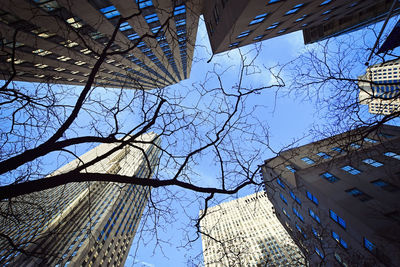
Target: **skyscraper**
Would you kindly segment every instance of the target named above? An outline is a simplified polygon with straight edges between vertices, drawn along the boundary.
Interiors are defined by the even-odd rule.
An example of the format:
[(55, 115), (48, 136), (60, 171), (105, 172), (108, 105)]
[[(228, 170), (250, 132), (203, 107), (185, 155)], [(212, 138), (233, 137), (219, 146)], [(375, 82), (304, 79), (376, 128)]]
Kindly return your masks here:
[[(209, 208), (205, 216), (200, 223), (202, 235), (202, 239), (204, 262), (204, 266), (284, 266), (288, 265), (295, 266), (300, 266), (304, 265), (304, 259), (299, 249), (293, 242), (286, 231), (280, 224), (274, 213), (272, 205), (263, 191)], [(200, 211), (201, 217), (204, 211)]]
[[(125, 262), (150, 192), (150, 187), (106, 182), (90, 182), (86, 183), (72, 183), (43, 191), (18, 197), (9, 202), (5, 201), (0, 203), (0, 211), (3, 216), (0, 219), (0, 265), (11, 264), (15, 266), (66, 266), (70, 264), (77, 266), (121, 266)], [(150, 179), (158, 164), (159, 150), (154, 144), (159, 144), (160, 140), (154, 132), (140, 136), (141, 144), (135, 142), (135, 147), (128, 145), (90, 167), (85, 171), (135, 176)], [(116, 144), (101, 144), (58, 170), (54, 174), (67, 172), (84, 162), (88, 162), (116, 147)], [(147, 162), (146, 158), (150, 161), (150, 167)], [(154, 142), (147, 144), (142, 142)]]
[[(6, 80), (13, 76), (12, 80), (80, 85), (85, 84), (96, 61), (115, 30), (119, 19), (125, 18), (116, 33), (115, 40), (109, 49), (113, 54), (106, 58), (95, 78), (95, 85), (120, 88), (146, 89), (161, 88), (178, 82), (189, 77), (190, 73), (199, 18), (203, 13), (213, 53), (218, 53), (292, 32), (302, 30), (305, 43), (310, 43), (351, 31), (384, 18), (391, 8), (393, 0), (367, 0), (361, 1), (333, 0), (306, 0), (302, 1), (276, 0), (251, 0), (247, 1), (237, 0), (138, 0), (134, 1), (114, 0), (4, 0), (0, 9), (0, 32), (2, 36), (0, 50), (0, 79)], [(399, 4), (395, 4), (392, 15), (400, 13)]]
[(330, 266), (400, 266), (399, 242), (400, 238), (399, 210), (400, 186), (400, 127), (386, 125), (378, 131), (367, 128), (361, 128), (282, 152), (276, 157), (266, 160), (262, 168), (262, 173), (265, 183), (268, 197), (274, 205), (277, 216), (307, 257), (313, 267), (319, 264)]
[(400, 110), (400, 60), (395, 60), (373, 65), (367, 68), (366, 74), (360, 76), (358, 84), (360, 89), (359, 98), (360, 104), (365, 104), (369, 105), (369, 112), (373, 114), (382, 114), (387, 115)]
[[(1, 44), (0, 69), (1, 79), (7, 80), (13, 72), (11, 61), (17, 70), (14, 80), (68, 84), (85, 84), (92, 68), (112, 35), (120, 18), (128, 18), (119, 27), (115, 40), (108, 51), (116, 53), (107, 57), (96, 76), (95, 85), (121, 88), (150, 89), (170, 85), (187, 78), (190, 73), (194, 45), (201, 8), (198, 0), (184, 1), (161, 1), (141, 0), (131, 1), (117, 0), (113, 1), (105, 0), (86, 1), (74, 0), (5, 0), (0, 8), (0, 20)], [(15, 43), (16, 52), (13, 59), (13, 47)], [(120, 55), (117, 51), (124, 51)]]
[[(246, 1), (238, 0), (205, 0), (204, 10), (203, 12), (206, 23), (212, 49), (215, 54), (223, 51), (279, 36), (296, 31), (302, 30), (305, 44), (312, 43), (348, 32), (378, 21), (384, 19), (393, 4), (393, 0), (367, 0), (359, 1), (337, 0), (295, 0), (250, 0)], [(398, 14), (400, 10), (400, 5), (396, 3), (392, 14)]]

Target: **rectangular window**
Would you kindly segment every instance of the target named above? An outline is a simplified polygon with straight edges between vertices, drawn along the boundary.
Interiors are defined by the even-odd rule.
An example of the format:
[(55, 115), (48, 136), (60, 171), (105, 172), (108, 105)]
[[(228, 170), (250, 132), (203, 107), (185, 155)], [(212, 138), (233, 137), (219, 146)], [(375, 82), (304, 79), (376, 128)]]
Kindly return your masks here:
[(346, 222), (333, 211), (331, 210), (329, 210), (330, 218), (333, 220), (345, 229), (346, 229)]
[(260, 40), (266, 35), (260, 35), (258, 36), (257, 36), (252, 40), (256, 41)]
[(280, 198), (281, 198), (283, 202), (287, 204), (287, 199), (282, 195), (284, 194), (280, 193)]
[(351, 143), (350, 146), (355, 149), (359, 149), (361, 146), (359, 144), (355, 143)]
[(302, 215), (298, 212), (296, 208), (293, 207), (292, 209), (294, 214), (303, 222), (304, 222), (304, 219)]
[(313, 160), (308, 157), (304, 157), (300, 159), (302, 160), (306, 163), (310, 165), (315, 163)]
[(306, 191), (307, 198), (317, 205), (319, 204), (318, 199), (308, 191)]
[(343, 153), (345, 151), (341, 148), (337, 147), (333, 147), (331, 150), (335, 151), (339, 153)]
[(309, 214), (313, 219), (319, 223), (321, 223), (319, 216), (313, 211), (314, 210), (309, 209)]
[(326, 0), (319, 5), (322, 6), (330, 3), (332, 0)]
[(174, 16), (176, 16), (180, 14), (182, 14), (186, 12), (185, 7), (185, 6), (183, 3), (182, 5), (176, 6), (174, 9)]
[(290, 192), (289, 191), (290, 195), (294, 201), (295, 200), (300, 206), (301, 204), (301, 202), (299, 198), (291, 191)]
[(232, 43), (228, 46), (231, 47), (235, 47), (239, 45), (241, 43), (239, 42), (236, 42)]
[(297, 172), (296, 171), (296, 169), (290, 165), (288, 165), (284, 167), (286, 167), (286, 169), (287, 169), (293, 173)]
[(361, 171), (349, 165), (347, 165), (341, 168), (341, 169), (353, 175), (357, 175), (357, 174), (361, 173)]
[(332, 235), (333, 239), (334, 239), (343, 247), (347, 249), (348, 247), (347, 243), (339, 236), (336, 232), (332, 231)]
[(282, 208), (283, 213), (290, 219), (290, 216), (284, 208)]
[(341, 180), (330, 173), (328, 172), (326, 172), (320, 175), (320, 176), (328, 181), (332, 183), (337, 182), (339, 180)]
[(331, 158), (331, 156), (323, 152), (319, 152), (318, 154), (317, 152), (317, 155), (325, 159), (327, 159)]
[(285, 185), (283, 183), (280, 179), (281, 178), (277, 178), (276, 180), (279, 185), (284, 189), (285, 189)]
[(316, 247), (315, 246), (315, 251), (318, 256), (322, 259), (324, 258), (324, 254)]
[(271, 0), (267, 3), (270, 4), (279, 2), (282, 0)]
[(265, 19), (268, 14), (269, 13), (263, 13), (265, 14), (261, 14), (255, 17), (249, 24), (250, 25), (248, 26), (253, 25), (260, 23), (265, 20)]
[(396, 153), (392, 152), (385, 152), (387, 153), (383, 153), (385, 154), (383, 155), (394, 158), (398, 160), (400, 160), (400, 155)]
[(288, 11), (285, 15), (288, 15), (296, 13), (302, 6), (304, 6), (303, 2), (302, 4), (295, 5), (292, 9)]
[(153, 22), (158, 21), (158, 17), (157, 14), (153, 13), (154, 14), (151, 14), (144, 16), (145, 19), (148, 24), (152, 23)]
[(374, 252), (376, 248), (374, 244), (366, 238), (364, 236), (364, 247), (371, 252)]
[(394, 192), (399, 190), (400, 189), (396, 186), (390, 183), (380, 179), (376, 180), (371, 182), (371, 183), (376, 186), (381, 188), (386, 191), (390, 192)]
[(377, 143), (378, 141), (374, 139), (366, 138), (364, 138), (364, 142), (365, 141), (372, 143)]
[(112, 5), (101, 9), (100, 10), (103, 14), (105, 17), (109, 19), (120, 15), (120, 13), (116, 10), (115, 6)]
[(140, 10), (141, 9), (148, 7), (153, 6), (153, 4), (151, 0), (136, 0), (136, 4), (137, 2)]
[(296, 223), (295, 225), (297, 230), (302, 234), (305, 239), (306, 237), (306, 235), (300, 226)]
[(383, 166), (383, 164), (382, 163), (369, 158), (365, 159), (364, 158), (363, 162), (372, 166), (377, 167)]
[(272, 25), (265, 29), (268, 30), (273, 29), (277, 27), (280, 23), (281, 22), (276, 22), (272, 24), (270, 24)]
[(244, 31), (241, 33), (236, 37), (237, 39), (242, 38), (247, 36), (252, 32), (249, 30), (245, 30), (247, 31)]
[(353, 196), (354, 197), (358, 198), (361, 201), (366, 201), (371, 199), (373, 198), (356, 188), (350, 188), (352, 189), (345, 190), (345, 192)]
[(129, 24), (128, 22), (125, 22), (121, 23), (120, 27), (120, 31), (125, 31), (129, 29), (133, 29), (132, 28)]

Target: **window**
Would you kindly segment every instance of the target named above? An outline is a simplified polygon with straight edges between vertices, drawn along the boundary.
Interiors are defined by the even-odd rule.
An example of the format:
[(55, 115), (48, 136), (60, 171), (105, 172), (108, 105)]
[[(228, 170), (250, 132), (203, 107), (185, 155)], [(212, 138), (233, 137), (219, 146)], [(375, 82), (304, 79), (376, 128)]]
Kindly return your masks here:
[(49, 66), (45, 64), (41, 64), (40, 63), (33, 65), (38, 68), (43, 69)]
[(277, 178), (276, 180), (279, 185), (280, 185), (284, 190), (285, 186), (281, 180), (279, 179), (281, 178)]
[(152, 1), (150, 0), (136, 0), (136, 4), (137, 2), (139, 6), (139, 9), (142, 9), (148, 7), (153, 6)]
[(374, 139), (366, 138), (364, 138), (364, 142), (365, 141), (372, 143), (377, 143), (378, 141)]
[(76, 18), (72, 17), (66, 20), (66, 22), (70, 24), (73, 27), (77, 29), (82, 27), (83, 25), (82, 23), (78, 22), (78, 20)]
[(348, 247), (347, 243), (339, 236), (336, 232), (332, 231), (332, 235), (333, 239), (334, 239), (343, 247), (347, 249)]
[(297, 172), (295, 171), (297, 170), (290, 165), (288, 165), (284, 167), (286, 167), (286, 169), (287, 169), (293, 173)]
[(396, 186), (391, 184), (391, 183), (384, 181), (380, 179), (376, 180), (371, 182), (371, 183), (376, 186), (381, 188), (386, 191), (391, 192), (399, 191), (397, 190), (400, 189)]
[(316, 247), (315, 246), (315, 251), (318, 256), (323, 259), (324, 258), (324, 254)]
[(250, 25), (248, 26), (253, 25), (260, 23), (265, 20), (265, 19), (268, 14), (269, 13), (263, 13), (265, 14), (261, 14), (255, 17), (249, 24)]
[(64, 56), (61, 56), (57, 57), (57, 61), (58, 60), (65, 62), (71, 59), (72, 58)]
[(315, 163), (313, 160), (307, 157), (304, 157), (300, 159), (302, 160), (306, 163), (310, 165)]
[(365, 159), (364, 158), (363, 162), (372, 166), (377, 167), (383, 166), (383, 164), (382, 163), (369, 158)]
[(232, 43), (228, 46), (231, 47), (235, 47), (239, 45), (241, 43), (239, 42), (236, 42)]
[(346, 229), (346, 222), (333, 211), (331, 210), (329, 210), (330, 218), (333, 220), (345, 229)]
[(314, 227), (312, 227), (312, 231), (315, 237), (319, 238), (318, 239), (322, 240), (322, 237)]
[(353, 175), (357, 175), (357, 174), (361, 173), (361, 171), (349, 165), (347, 165), (341, 168), (341, 169)]
[(270, 24), (272, 25), (265, 29), (268, 30), (273, 29), (277, 27), (280, 23), (281, 22), (276, 22), (272, 24)]
[(309, 214), (313, 219), (319, 223), (321, 223), (319, 216), (313, 211), (314, 210), (309, 209)]
[(297, 230), (302, 234), (305, 239), (306, 237), (306, 235), (300, 226), (296, 223), (295, 225)]
[(107, 19), (109, 19), (120, 15), (120, 13), (116, 10), (115, 6), (112, 5), (101, 9), (100, 10)]
[(267, 3), (270, 4), (279, 2), (282, 0), (271, 0)]
[(376, 248), (374, 244), (366, 238), (364, 236), (364, 247), (371, 252), (374, 252)]
[(372, 199), (371, 197), (363, 192), (356, 188), (352, 188), (350, 189), (344, 191), (352, 196), (357, 198), (361, 201), (366, 201)]
[(319, 5), (322, 6), (330, 3), (332, 0), (326, 0)]
[(298, 212), (296, 208), (293, 207), (292, 209), (294, 214), (302, 221), (304, 222), (304, 219), (302, 215)]
[(308, 15), (306, 14), (304, 15), (299, 18), (294, 21), (297, 22), (304, 20)]
[(359, 149), (361, 146), (359, 144), (355, 143), (351, 143), (350, 146), (355, 149)]
[(383, 153), (385, 154), (383, 155), (394, 158), (398, 160), (400, 160), (400, 155), (396, 153), (392, 152), (385, 152), (387, 153)]
[(295, 195), (292, 191), (288, 192), (290, 193), (290, 195), (294, 201), (295, 200), (300, 206), (301, 204), (301, 203), (300, 199), (296, 196)]
[(40, 56), (45, 56), (53, 53), (51, 51), (47, 51), (42, 49), (38, 49), (31, 52)]
[(290, 216), (284, 208), (282, 208), (283, 213), (290, 219)]
[(283, 202), (287, 204), (287, 199), (282, 195), (284, 194), (280, 193), (280, 198), (281, 198)]
[(288, 29), (286, 28), (287, 29), (282, 29), (277, 32), (278, 33), (282, 33), (286, 31)]
[(336, 177), (335, 176), (328, 172), (326, 172), (320, 175), (320, 176), (328, 181), (332, 183), (336, 182), (340, 179)]
[(129, 29), (133, 29), (132, 28), (129, 24), (128, 22), (125, 22), (121, 23), (120, 27), (120, 31), (125, 31)]
[(327, 159), (331, 158), (331, 156), (323, 152), (319, 152), (318, 154), (317, 152), (317, 155), (325, 159)]
[(318, 199), (308, 191), (306, 191), (307, 198), (317, 205), (319, 204)]
[(151, 14), (144, 16), (145, 19), (148, 24), (152, 23), (153, 22), (158, 21), (158, 17), (157, 14), (153, 13), (154, 14)]
[(332, 150), (338, 152), (338, 153), (342, 153), (345, 151), (341, 148), (337, 147), (333, 147)]
[(324, 12), (323, 11), (322, 15), (330, 14), (329, 13), (333, 10), (328, 10)]
[(292, 9), (288, 11), (285, 15), (289, 15), (295, 13), (303, 6), (305, 5), (303, 4), (297, 4), (299, 5), (295, 5)]
[(384, 133), (379, 133), (378, 135), (383, 137), (386, 138), (392, 138), (395, 136), (393, 135), (392, 135)]
[(257, 36), (252, 40), (256, 41), (260, 40), (266, 35), (260, 35), (258, 36)]
[(176, 16), (180, 14), (182, 14), (186, 12), (185, 7), (185, 6), (183, 3), (182, 5), (176, 6), (174, 9), (174, 16)]
[(245, 30), (247, 31), (244, 31), (237, 36), (237, 39), (242, 38), (247, 36), (252, 32), (249, 30)]
[(80, 52), (84, 54), (90, 54), (91, 52), (89, 49), (85, 48), (86, 49), (81, 49)]

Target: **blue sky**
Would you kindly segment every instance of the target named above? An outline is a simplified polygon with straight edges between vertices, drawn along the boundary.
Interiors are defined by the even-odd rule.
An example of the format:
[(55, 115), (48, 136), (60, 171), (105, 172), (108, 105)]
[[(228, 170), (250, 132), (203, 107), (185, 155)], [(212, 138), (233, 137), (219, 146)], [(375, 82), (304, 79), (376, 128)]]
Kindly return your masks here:
[[(191, 261), (196, 267), (202, 259), (201, 255), (202, 251), (200, 238), (193, 243), (187, 244), (188, 239), (196, 238), (193, 219), (197, 218), (200, 208), (203, 203), (198, 200), (198, 195), (191, 192), (183, 192), (178, 187), (169, 188), (173, 194), (184, 194), (181, 203), (171, 202), (172, 208), (177, 212), (173, 222), (168, 225), (163, 225), (158, 230), (159, 238), (168, 242), (160, 245), (155, 243), (155, 238), (143, 235), (147, 243), (138, 240), (140, 236), (136, 236), (125, 266), (189, 266)], [(257, 117), (261, 120), (261, 123), (274, 130), (270, 132), (270, 142), (277, 151), (283, 146), (291, 143), (294, 139), (308, 135), (308, 130), (313, 122), (317, 120), (315, 107), (311, 103), (298, 101), (288, 97), (281, 97), (275, 98), (275, 89), (251, 97), (248, 101), (248, 105), (259, 106)], [(190, 78), (178, 84), (173, 86), (184, 89), (199, 81), (203, 81), (206, 77), (208, 71), (215, 69), (220, 72), (228, 68), (223, 77), (224, 86), (228, 88), (238, 80), (238, 67), (241, 63), (238, 49), (216, 55), (212, 59), (211, 63), (207, 63), (211, 56), (211, 51), (204, 23), (201, 19), (196, 42), (195, 56), (196, 60), (193, 64)], [(301, 53), (304, 46), (301, 32), (295, 32), (284, 36), (264, 41), (257, 46), (262, 45), (261, 54), (256, 57), (256, 64), (261, 68), (245, 78), (245, 84), (255, 87), (275, 82), (272, 77), (264, 68), (292, 60)], [(208, 167), (213, 164), (206, 160), (197, 167), (197, 171), (200, 175), (202, 185), (212, 186), (217, 184), (215, 180), (215, 168)], [(254, 192), (255, 188), (249, 187), (242, 190), (235, 196), (217, 196), (213, 204), (249, 194)], [(240, 52), (250, 58), (254, 56), (255, 45), (240, 48)], [(266, 159), (274, 155), (267, 152), (263, 157)], [(154, 222), (148, 221), (149, 225)]]

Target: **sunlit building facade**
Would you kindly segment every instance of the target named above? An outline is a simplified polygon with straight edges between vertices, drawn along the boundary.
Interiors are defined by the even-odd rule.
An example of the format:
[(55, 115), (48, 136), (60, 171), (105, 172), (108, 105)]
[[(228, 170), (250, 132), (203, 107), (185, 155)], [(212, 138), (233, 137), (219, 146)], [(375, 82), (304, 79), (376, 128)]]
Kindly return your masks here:
[[(202, 235), (203, 254), (205, 266), (295, 266), (304, 266), (304, 259), (299, 249), (292, 240), (275, 215), (272, 206), (265, 193), (262, 191), (242, 198), (223, 203), (207, 209), (207, 213), (200, 223)], [(199, 215), (202, 216), (204, 210), (202, 210)]]
[(373, 65), (367, 68), (366, 74), (360, 76), (358, 84), (360, 89), (359, 98), (360, 104), (365, 104), (369, 106), (369, 112), (373, 114), (379, 114), (388, 115), (400, 111), (400, 60), (395, 60)]
[(400, 266), (399, 242), (400, 238), (400, 207), (399, 203), (400, 193), (400, 127), (386, 125), (378, 131), (367, 128), (361, 128), (299, 147), (283, 151), (276, 157), (266, 160), (262, 167), (262, 174), (268, 196), (275, 208), (276, 215), (305, 254), (311, 266)]
[[(0, 265), (25, 266), (122, 266), (127, 258), (134, 237), (150, 193), (150, 187), (106, 182), (92, 182), (88, 183), (72, 183), (43, 191), (18, 197), (9, 202), (5, 201), (0, 203), (0, 211), (3, 216), (0, 219)], [(116, 151), (106, 158), (86, 169), (86, 171), (96, 173), (106, 173), (140, 177), (150, 179), (158, 165), (159, 149), (153, 144), (159, 144), (160, 139), (153, 133), (140, 136), (140, 143), (135, 143), (136, 147), (140, 146), (142, 150), (129, 145)], [(116, 144), (101, 144), (58, 170), (54, 174), (67, 172), (78, 166), (83, 162), (88, 162), (106, 153), (117, 146)], [(150, 167), (145, 159), (150, 161)]]
[[(7, 80), (14, 74), (13, 80), (81, 85), (85, 84), (99, 56), (116, 30), (115, 40), (108, 50), (111, 54), (106, 58), (95, 78), (95, 85), (109, 87), (143, 89), (161, 88), (189, 77), (201, 6), (197, 0), (188, 1), (114, 0), (94, 0), (88, 1), (72, 0), (4, 0), (0, 8), (0, 32), (1, 36), (0, 79)], [(122, 17), (126, 18), (117, 29), (118, 22)]]

